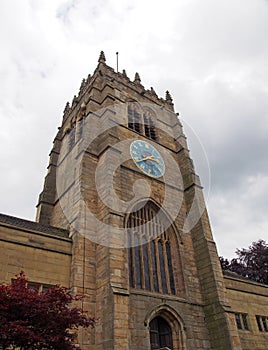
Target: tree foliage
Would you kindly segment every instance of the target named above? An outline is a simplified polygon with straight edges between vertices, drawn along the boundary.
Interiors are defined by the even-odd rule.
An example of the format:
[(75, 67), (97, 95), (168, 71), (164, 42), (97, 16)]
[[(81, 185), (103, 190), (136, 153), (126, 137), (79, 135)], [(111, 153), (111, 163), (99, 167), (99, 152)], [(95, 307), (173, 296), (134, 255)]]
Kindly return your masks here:
[(237, 258), (234, 258), (230, 261), (220, 256), (220, 260), (223, 271), (229, 270), (238, 274), (242, 276), (263, 284), (268, 284), (268, 244), (263, 240), (258, 240), (257, 242), (253, 242), (251, 246), (248, 247), (248, 249), (237, 249), (236, 252)]
[(43, 293), (39, 293), (38, 287), (31, 289), (27, 287), (27, 280), (23, 271), (15, 277), (10, 285), (4, 284), (0, 286), (0, 349), (19, 349), (24, 350), (28, 349), (59, 350), (65, 350), (80, 349), (75, 344), (78, 326), (85, 327), (94, 326), (94, 319), (89, 317), (83, 313), (81, 308), (70, 306), (71, 302), (82, 299), (80, 297), (72, 295), (65, 287), (57, 286), (47, 289)]

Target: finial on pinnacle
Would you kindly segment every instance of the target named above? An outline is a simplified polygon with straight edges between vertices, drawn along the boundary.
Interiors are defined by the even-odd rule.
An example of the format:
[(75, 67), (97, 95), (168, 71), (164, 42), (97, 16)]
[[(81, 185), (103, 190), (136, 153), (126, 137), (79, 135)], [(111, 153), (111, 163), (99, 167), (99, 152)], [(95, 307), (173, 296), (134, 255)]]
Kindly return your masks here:
[(134, 83), (140, 84), (141, 83), (141, 79), (140, 78), (139, 73), (136, 72), (135, 74)]
[(86, 81), (88, 83), (90, 81), (91, 77), (91, 75), (89, 74)]
[(72, 108), (75, 104), (76, 106), (78, 102), (77, 97), (75, 94), (72, 101)]
[(157, 95), (153, 87), (151, 87), (150, 90), (152, 94), (157, 96)]
[(106, 58), (105, 57), (104, 51), (101, 51), (100, 54), (98, 61), (99, 62), (105, 63), (106, 62)]
[(171, 105), (173, 102), (173, 100), (168, 90), (166, 92), (166, 99), (165, 97), (166, 102), (170, 103)]
[(68, 113), (70, 110), (70, 104), (71, 103), (67, 102), (65, 107), (64, 110), (64, 114)]
[(79, 93), (81, 93), (84, 88), (86, 84), (86, 80), (84, 79), (83, 79), (80, 86)]
[(123, 76), (127, 77), (127, 74), (125, 69), (124, 68), (122, 72)]

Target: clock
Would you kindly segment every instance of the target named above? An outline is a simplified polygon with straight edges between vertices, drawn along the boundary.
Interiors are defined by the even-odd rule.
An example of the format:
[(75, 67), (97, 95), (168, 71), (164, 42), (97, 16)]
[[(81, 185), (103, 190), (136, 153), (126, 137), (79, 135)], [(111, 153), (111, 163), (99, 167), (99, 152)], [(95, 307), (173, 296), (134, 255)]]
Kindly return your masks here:
[(130, 153), (133, 160), (139, 169), (143, 172), (151, 177), (158, 178), (164, 175), (165, 171), (165, 164), (163, 159), (158, 151), (149, 143), (145, 141), (140, 140), (136, 140), (131, 143), (130, 148)]

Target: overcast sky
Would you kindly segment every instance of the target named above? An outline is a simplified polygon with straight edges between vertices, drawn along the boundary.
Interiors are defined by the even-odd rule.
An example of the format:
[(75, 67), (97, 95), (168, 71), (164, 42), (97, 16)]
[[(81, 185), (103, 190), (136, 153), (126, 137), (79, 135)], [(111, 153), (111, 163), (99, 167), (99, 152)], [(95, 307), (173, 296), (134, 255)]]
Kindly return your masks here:
[[(42, 188), (52, 142), (62, 118), (62, 112), (67, 101), (72, 101), (73, 95), (78, 93), (81, 80), (94, 71), (101, 49), (106, 53), (107, 64), (115, 68), (116, 64), (115, 52), (119, 50), (119, 71), (125, 68), (130, 79), (138, 71), (144, 86), (149, 89), (152, 85), (160, 97), (169, 89), (174, 100), (176, 111), (198, 137), (206, 152), (211, 173), (210, 192), (208, 178), (201, 178), (205, 188), (206, 198), (214, 236), (220, 255), (234, 257), (236, 248), (248, 247), (251, 242), (268, 236), (268, 158), (268, 0), (262, 0), (148, 0), (75, 0), (71, 1), (57, 0), (0, 0), (0, 109), (1, 181), (0, 212), (32, 220), (35, 218), (35, 206)], [(199, 151), (193, 137), (191, 154), (196, 165)]]

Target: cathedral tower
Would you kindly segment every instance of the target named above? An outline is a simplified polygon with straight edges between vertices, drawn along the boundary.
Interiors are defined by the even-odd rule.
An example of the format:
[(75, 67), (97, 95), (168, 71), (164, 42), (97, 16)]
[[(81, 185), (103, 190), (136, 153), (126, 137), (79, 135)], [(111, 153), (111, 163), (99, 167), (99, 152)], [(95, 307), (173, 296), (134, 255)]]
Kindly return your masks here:
[(101, 52), (96, 70), (82, 82), (79, 93), (65, 109), (62, 124), (55, 138), (43, 191), (40, 195), (37, 207), (37, 221), (43, 224), (68, 229), (73, 243), (70, 287), (77, 293), (84, 295), (83, 308), (98, 320), (95, 329), (80, 334), (80, 342), (83, 349), (145, 350), (152, 349), (216, 350), (241, 349), (236, 327), (226, 299), (222, 273), (205, 206), (199, 179), (195, 172), (181, 124), (174, 110), (171, 96), (167, 90), (165, 99), (158, 97), (153, 88), (146, 91), (137, 72), (132, 82), (125, 72), (116, 72), (106, 64), (105, 54)]

